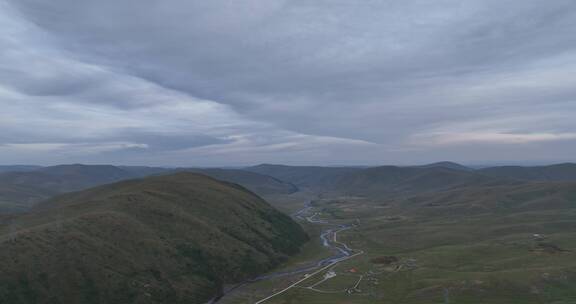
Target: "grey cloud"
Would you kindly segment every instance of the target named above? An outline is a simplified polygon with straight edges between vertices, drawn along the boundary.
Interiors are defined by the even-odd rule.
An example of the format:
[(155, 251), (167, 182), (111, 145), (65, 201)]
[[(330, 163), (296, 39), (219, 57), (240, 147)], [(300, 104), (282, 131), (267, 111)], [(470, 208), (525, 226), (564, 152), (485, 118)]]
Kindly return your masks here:
[[(565, 113), (574, 113), (576, 58), (576, 42), (571, 29), (576, 27), (576, 4), (570, 0), (537, 1), (460, 0), (327, 1), (272, 0), (210, 1), (165, 0), (137, 1), (11, 0), (23, 20), (47, 35), (32, 35), (33, 30), (25, 30), (25, 47), (42, 45), (40, 52), (20, 55), (21, 63), (0, 62), (10, 67), (13, 76), (0, 70), (0, 83), (11, 87), (28, 96), (68, 96), (66, 103), (99, 111), (104, 104), (124, 111), (139, 111), (132, 122), (137, 131), (129, 133), (115, 114), (114, 128), (100, 134), (78, 134), (78, 141), (98, 139), (148, 144), (155, 152), (183, 150), (196, 147), (225, 145), (233, 149), (238, 134), (269, 133), (264, 142), (276, 145), (274, 136), (283, 132), (323, 138), (338, 138), (375, 143), (374, 152), (363, 154), (366, 159), (378, 160), (384, 154), (401, 159), (417, 159), (423, 157), (446, 159), (462, 148), (426, 147), (427, 154), (415, 151), (424, 148), (411, 146), (414, 138), (439, 133), (478, 132), (502, 132), (559, 134), (576, 132)], [(198, 104), (199, 99), (222, 105), (201, 122), (187, 121), (169, 109), (172, 103), (176, 109), (182, 103)], [(486, 148), (501, 152), (504, 157), (525, 147), (495, 149), (486, 142)], [(153, 127), (146, 118), (170, 129), (151, 132)], [(41, 65), (25, 66), (25, 59), (33, 56)], [(144, 113), (150, 109), (159, 111), (154, 119)], [(34, 138), (33, 132), (22, 131), (22, 138)], [(281, 140), (294, 141), (294, 136), (280, 136)], [(160, 111), (156, 109), (160, 103), (168, 105)], [(100, 115), (97, 120), (106, 121), (106, 115)], [(226, 126), (226, 120), (233, 120), (232, 126)], [(67, 60), (46, 60), (59, 57)], [(394, 153), (401, 150), (412, 153)]]

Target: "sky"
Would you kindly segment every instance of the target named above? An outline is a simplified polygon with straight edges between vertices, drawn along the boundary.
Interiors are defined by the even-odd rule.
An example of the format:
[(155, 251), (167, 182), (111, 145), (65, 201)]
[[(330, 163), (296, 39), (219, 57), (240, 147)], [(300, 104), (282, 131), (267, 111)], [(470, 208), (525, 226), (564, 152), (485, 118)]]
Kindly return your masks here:
[(134, 165), (195, 166), (229, 166), (265, 163), (340, 165), (417, 164), (447, 160), (469, 163), (573, 161), (576, 150), (576, 3), (572, 0), (265, 0), (0, 0), (0, 164), (104, 163)]

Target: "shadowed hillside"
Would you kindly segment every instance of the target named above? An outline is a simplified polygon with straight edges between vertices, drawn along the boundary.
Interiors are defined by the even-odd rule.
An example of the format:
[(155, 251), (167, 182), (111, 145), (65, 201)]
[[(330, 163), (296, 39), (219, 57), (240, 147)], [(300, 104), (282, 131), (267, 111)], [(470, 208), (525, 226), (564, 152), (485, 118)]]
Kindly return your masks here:
[(25, 171), (0, 173), (0, 213), (24, 212), (38, 202), (58, 194), (86, 189), (92, 187), (124, 180), (162, 174), (169, 174), (181, 171), (189, 171), (200, 172), (220, 180), (237, 183), (260, 195), (279, 194), (289, 194), (298, 190), (296, 186), (258, 173), (229, 169), (174, 169), (151, 167), (125, 166), (119, 167), (108, 165), (85, 165), (76, 164), (72, 165), (63, 165), (48, 167)]
[(456, 163), (448, 162), (442, 162), (421, 166), (408, 167), (392, 166), (385, 166), (366, 168), (336, 167), (318, 167), (271, 165), (265, 164), (244, 169), (272, 176), (281, 180), (288, 181), (302, 188), (307, 188), (319, 192), (357, 196), (364, 196), (380, 198), (386, 196), (403, 195), (446, 190), (458, 187), (483, 186), (522, 183), (503, 177), (489, 176)]
[(448, 161), (444, 161), (442, 162), (438, 162), (421, 166), (418, 167), (423, 168), (433, 168), (437, 167), (450, 169), (468, 171), (472, 171), (473, 169), (457, 163)]
[(426, 192), (441, 191), (461, 187), (497, 185), (515, 183), (498, 178), (490, 177), (472, 172), (461, 170), (457, 170), (441, 167), (409, 167), (384, 166), (360, 170), (346, 175), (339, 179), (335, 186), (334, 190), (343, 194), (357, 196), (364, 196), (381, 198), (389, 196), (400, 195), (407, 195)]
[(414, 212), (425, 215), (454, 215), (503, 214), (513, 213), (563, 210), (576, 208), (576, 183), (570, 182), (535, 182), (512, 185), (497, 185), (486, 187), (478, 187), (460, 188), (433, 193), (414, 196), (404, 200), (396, 201), (392, 205), (403, 212)]
[(260, 195), (281, 194), (290, 194), (298, 191), (298, 187), (291, 183), (282, 181), (276, 178), (266, 175), (243, 170), (227, 169), (187, 169), (186, 171), (196, 172), (201, 173), (220, 180), (239, 184)]
[(278, 212), (261, 199), (240, 186), (223, 182), (201, 175), (190, 173), (177, 174), (127, 181), (60, 196), (37, 206), (33, 213), (21, 216), (0, 228), (0, 303), (203, 303), (218, 293), (224, 283), (238, 282), (264, 272), (298, 251), (300, 245), (308, 239), (302, 229), (288, 217)]
[(486, 168), (478, 171), (486, 175), (504, 178), (509, 178), (521, 180), (536, 181), (576, 181), (576, 164), (570, 163), (563, 164), (558, 164), (546, 166), (525, 167), (519, 166), (505, 166)]
[(36, 170), (41, 168), (40, 166), (24, 165), (4, 165), (0, 166), (0, 173), (7, 172), (20, 172), (31, 171)]
[(0, 214), (7, 213), (16, 213), (24, 211), (37, 202), (56, 194), (55, 192), (45, 188), (39, 188), (28, 185), (20, 185), (10, 182), (0, 183)]
[(0, 174), (0, 213), (25, 211), (36, 203), (57, 194), (67, 192), (80, 190), (95, 186), (127, 179), (134, 177), (131, 173), (114, 166), (108, 165), (77, 165), (62, 165), (50, 167), (45, 167), (30, 171), (14, 172), (9, 172)]
[(267, 164), (263, 164), (261, 165), (245, 168), (245, 170), (271, 176), (281, 180), (289, 182), (303, 188), (309, 188), (319, 190), (332, 189), (337, 182), (344, 176), (350, 173), (361, 170), (360, 168), (346, 167), (330, 167), (308, 166), (291, 166)]

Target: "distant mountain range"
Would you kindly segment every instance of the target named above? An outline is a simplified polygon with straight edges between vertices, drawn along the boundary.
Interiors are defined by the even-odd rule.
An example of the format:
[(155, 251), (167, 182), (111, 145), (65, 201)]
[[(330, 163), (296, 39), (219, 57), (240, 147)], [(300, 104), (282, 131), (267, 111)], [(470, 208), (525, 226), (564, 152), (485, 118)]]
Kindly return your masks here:
[(410, 196), (404, 199), (390, 198), (386, 204), (398, 212), (430, 216), (434, 215), (455, 216), (469, 216), (483, 214), (493, 214), (502, 215), (525, 212), (553, 212), (572, 209), (576, 208), (576, 182), (531, 182), (525, 183), (455, 188), (444, 191), (426, 193)]
[(348, 167), (331, 167), (309, 166), (292, 166), (268, 164), (257, 165), (259, 166), (248, 167), (243, 170), (271, 176), (280, 180), (292, 183), (299, 187), (306, 188), (310, 188), (319, 190), (328, 189), (332, 189), (340, 179), (349, 174), (362, 170), (362, 168)]
[(518, 219), (527, 214), (540, 220), (541, 226), (533, 227), (529, 223), (512, 228), (524, 233), (546, 229), (553, 232), (576, 228), (574, 223), (561, 218), (576, 208), (576, 163), (532, 167), (502, 166), (475, 170), (452, 162), (441, 162), (421, 166), (335, 167), (274, 165), (266, 164), (240, 169), (173, 168), (74, 164), (46, 167), (18, 166), (0, 174), (0, 303), (15, 303), (152, 303), (203, 303), (221, 292), (225, 284), (239, 282), (267, 271), (296, 252), (308, 238), (299, 225), (257, 196), (289, 196), (297, 192), (309, 192), (346, 201), (352, 207), (361, 201), (367, 213), (379, 210), (385, 223), (373, 218), (374, 232), (380, 233), (389, 218), (405, 219), (423, 229), (425, 221), (436, 221), (437, 229), (448, 235), (454, 231), (443, 231), (445, 223), (457, 223), (465, 227), (468, 220), (475, 218), (480, 228), (496, 220), (505, 231), (508, 217)]
[(520, 166), (504, 166), (485, 168), (478, 171), (483, 174), (491, 176), (530, 181), (576, 181), (576, 164), (572, 163), (566, 163), (562, 164), (559, 164), (544, 166), (524, 167)]
[[(198, 172), (221, 180), (240, 184), (252, 191), (261, 195), (278, 194), (288, 194), (298, 190), (295, 185), (275, 179), (275, 178), (247, 171), (230, 169), (207, 169), (185, 168), (174, 169), (147, 167), (136, 167), (124, 166), (120, 167), (109, 165), (86, 165), (75, 164), (46, 167), (26, 168), (22, 171), (17, 171), (0, 173), (0, 213), (24, 211), (38, 202), (57, 194), (81, 190), (96, 186), (124, 180), (154, 175), (167, 174), (183, 171), (189, 171)], [(17, 166), (12, 169), (22, 168), (22, 166)]]
[(471, 168), (454, 162), (446, 161), (442, 161), (444, 162), (438, 162), (430, 164), (420, 166), (416, 166), (416, 167), (425, 168), (434, 168), (438, 167), (442, 168), (458, 170), (466, 171), (470, 171), (475, 170)]
[[(120, 182), (59, 196), (38, 205), (29, 213), (18, 217), (0, 227), (0, 300), (5, 303), (204, 303), (222, 291), (223, 284), (239, 282), (264, 272), (298, 251), (307, 238), (299, 225), (251, 192), (235, 184), (219, 181), (201, 174), (182, 172), (174, 174)], [(49, 170), (76, 176), (87, 168), (61, 167)], [(100, 167), (102, 173), (124, 172), (107, 167)], [(121, 174), (101, 179), (124, 178)], [(81, 182), (94, 180), (82, 177)]]
[(452, 162), (440, 162), (427, 165), (406, 167), (396, 166), (385, 166), (365, 168), (298, 166), (290, 166), (265, 164), (246, 168), (246, 170), (272, 176), (278, 179), (288, 181), (302, 188), (307, 188), (319, 192), (333, 192), (349, 195), (372, 196), (380, 197), (398, 194), (406, 195), (447, 190), (465, 187), (512, 185), (536, 181), (576, 181), (576, 164), (569, 163), (546, 166), (529, 167), (507, 166), (487, 168), (477, 170)]
[(378, 198), (399, 195), (409, 195), (421, 193), (442, 191), (457, 188), (477, 186), (486, 186), (518, 183), (514, 181), (492, 177), (468, 170), (454, 169), (436, 166), (430, 167), (409, 167), (384, 166), (360, 170), (347, 175), (338, 180), (333, 191), (343, 194), (355, 196), (365, 196)]
[(241, 185), (254, 192), (260, 195), (285, 194), (290, 194), (298, 191), (299, 190), (297, 186), (291, 183), (277, 179), (271, 176), (243, 170), (235, 169), (180, 169), (180, 170), (200, 173), (221, 180), (234, 183)]
[(343, 167), (293, 166), (266, 164), (240, 169), (174, 168), (98, 165), (63, 165), (47, 167), (23, 166), (4, 166), (2, 170), (9, 171), (0, 173), (0, 213), (8, 213), (24, 211), (39, 202), (55, 195), (128, 179), (186, 171), (198, 172), (221, 180), (241, 185), (259, 195), (291, 194), (302, 189), (320, 193), (337, 193), (345, 195), (375, 197), (379, 198), (397, 195), (409, 195), (441, 191), (465, 187), (518, 184), (523, 182), (546, 181), (576, 181), (576, 164), (569, 163), (546, 166), (527, 167), (513, 166), (505, 166), (486, 168), (476, 170), (453, 162), (446, 161), (427, 165), (406, 167), (396, 166), (364, 167)]
[(18, 172), (27, 171), (31, 171), (36, 170), (42, 168), (41, 166), (20, 165), (9, 165), (7, 166), (0, 166), (0, 173), (5, 172), (9, 172), (20, 171)]

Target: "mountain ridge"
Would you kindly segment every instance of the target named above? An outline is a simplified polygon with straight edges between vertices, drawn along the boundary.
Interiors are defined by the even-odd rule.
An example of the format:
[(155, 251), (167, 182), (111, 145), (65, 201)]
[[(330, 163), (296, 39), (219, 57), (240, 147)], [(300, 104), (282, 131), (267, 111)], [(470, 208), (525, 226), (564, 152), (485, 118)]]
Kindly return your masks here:
[[(269, 269), (297, 252), (307, 237), (298, 224), (243, 187), (194, 173), (182, 172), (175, 174), (123, 181), (57, 197), (40, 204), (30, 213), (17, 217), (8, 225), (1, 227), (0, 266), (0, 299), (8, 299), (15, 303), (52, 303), (56, 301), (68, 303), (90, 303), (95, 300), (99, 303), (145, 302), (152, 303), (203, 303), (220, 292), (224, 283), (239, 282)], [(19, 228), (12, 234), (8, 226)], [(52, 277), (48, 281), (43, 278), (44, 274)], [(30, 271), (29, 264), (35, 264), (34, 270)]]
[(37, 203), (58, 194), (86, 189), (92, 187), (124, 180), (132, 179), (155, 175), (170, 174), (175, 172), (184, 171), (198, 172), (215, 177), (222, 180), (240, 184), (261, 195), (276, 194), (287, 194), (295, 192), (299, 189), (292, 184), (267, 176), (258, 173), (232, 169), (207, 169), (181, 168), (173, 169), (154, 167), (134, 167), (126, 166), (120, 167), (109, 165), (92, 165), (73, 164), (44, 167), (30, 171), (8, 172), (0, 173), (0, 213), (24, 212)]

